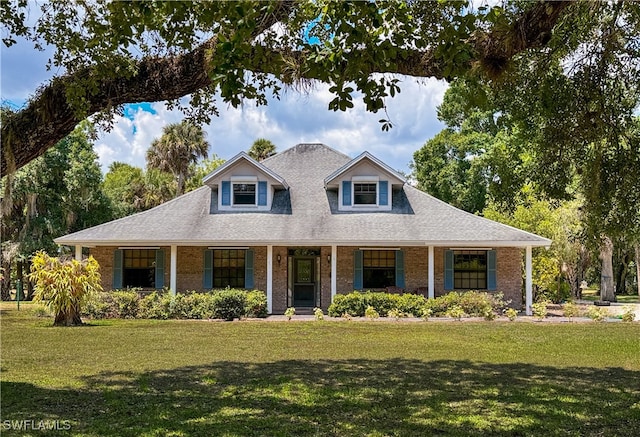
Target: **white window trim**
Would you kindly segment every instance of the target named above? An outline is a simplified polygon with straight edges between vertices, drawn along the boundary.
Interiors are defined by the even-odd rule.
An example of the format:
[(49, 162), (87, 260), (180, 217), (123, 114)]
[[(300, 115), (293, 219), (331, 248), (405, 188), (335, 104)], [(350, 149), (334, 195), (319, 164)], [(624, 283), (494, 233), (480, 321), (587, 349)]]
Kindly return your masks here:
[[(339, 184), (338, 197), (339, 195), (339, 210), (344, 211), (387, 211), (392, 209), (391, 200), (391, 183), (389, 182), (388, 192), (387, 205), (383, 206), (380, 205), (380, 188), (379, 186), (380, 176), (352, 176), (350, 180), (351, 186), (351, 195), (352, 205), (345, 205), (341, 202), (343, 198), (342, 193), (342, 183)], [(367, 184), (365, 183), (376, 184), (376, 204), (355, 204), (355, 184)]]
[[(222, 211), (232, 211), (230, 210), (240, 211), (244, 210), (249, 211), (267, 211), (271, 209), (271, 207), (273, 196), (273, 185), (267, 180), (262, 180), (255, 176), (231, 176), (228, 180), (230, 183), (230, 205), (222, 205), (222, 196), (218, 195), (218, 209)], [(254, 204), (236, 204), (234, 194), (234, 184), (254, 184), (256, 189), (255, 193)], [(262, 206), (258, 205), (259, 187), (259, 181), (263, 181), (267, 182), (267, 204)]]

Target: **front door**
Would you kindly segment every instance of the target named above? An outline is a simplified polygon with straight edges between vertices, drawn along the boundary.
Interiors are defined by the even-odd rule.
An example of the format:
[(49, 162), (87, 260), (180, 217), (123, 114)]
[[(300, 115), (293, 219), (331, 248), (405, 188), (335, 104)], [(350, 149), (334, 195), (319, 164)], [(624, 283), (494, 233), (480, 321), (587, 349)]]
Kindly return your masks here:
[(312, 257), (293, 257), (293, 307), (314, 307), (316, 299), (316, 259)]

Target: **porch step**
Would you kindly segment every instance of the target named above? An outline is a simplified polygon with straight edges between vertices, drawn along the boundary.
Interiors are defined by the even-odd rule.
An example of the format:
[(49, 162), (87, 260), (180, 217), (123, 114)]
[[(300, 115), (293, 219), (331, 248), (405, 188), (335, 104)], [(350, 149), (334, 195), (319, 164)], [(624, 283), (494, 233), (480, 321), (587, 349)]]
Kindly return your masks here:
[(296, 310), (295, 313), (297, 315), (313, 315), (313, 312), (314, 308), (308, 307), (299, 307), (301, 308), (296, 307), (295, 310)]

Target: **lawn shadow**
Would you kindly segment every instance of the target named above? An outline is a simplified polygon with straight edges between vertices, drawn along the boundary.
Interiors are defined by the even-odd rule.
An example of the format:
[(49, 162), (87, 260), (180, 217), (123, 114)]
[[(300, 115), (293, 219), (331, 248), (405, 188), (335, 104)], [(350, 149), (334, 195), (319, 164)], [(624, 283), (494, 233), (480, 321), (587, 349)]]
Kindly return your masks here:
[(133, 373), (102, 373), (86, 378), (86, 388), (57, 390), (24, 383), (2, 382), (2, 420), (72, 420), (72, 429), (51, 431), (51, 435), (84, 434), (110, 436), (133, 435), (223, 435), (252, 436), (275, 435), (471, 435), (582, 435), (633, 436), (640, 427), (640, 372), (621, 369), (569, 368), (565, 369), (527, 364), (493, 364), (446, 360), (429, 362), (403, 359), (378, 360), (301, 360), (266, 363), (215, 362), (205, 366), (186, 367), (164, 371)]

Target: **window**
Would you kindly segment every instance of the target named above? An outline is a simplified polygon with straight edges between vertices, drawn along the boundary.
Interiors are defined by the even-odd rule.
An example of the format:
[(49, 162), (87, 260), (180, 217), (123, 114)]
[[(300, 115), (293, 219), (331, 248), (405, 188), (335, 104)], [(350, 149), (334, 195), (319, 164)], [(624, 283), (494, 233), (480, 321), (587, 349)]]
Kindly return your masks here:
[(464, 250), (462, 251), (454, 251), (454, 289), (487, 289), (487, 251), (482, 251)]
[(354, 183), (354, 205), (377, 205), (377, 183)]
[(224, 288), (228, 286), (234, 288), (245, 288), (245, 249), (217, 249), (213, 251), (213, 288)]
[(128, 249), (123, 251), (123, 280), (122, 287), (128, 287), (155, 288), (155, 273), (156, 249)]
[(374, 289), (383, 288), (396, 285), (396, 251), (392, 250), (363, 250), (362, 254), (363, 262), (363, 287), (366, 289)]
[(250, 183), (233, 183), (233, 205), (256, 205), (256, 184)]

